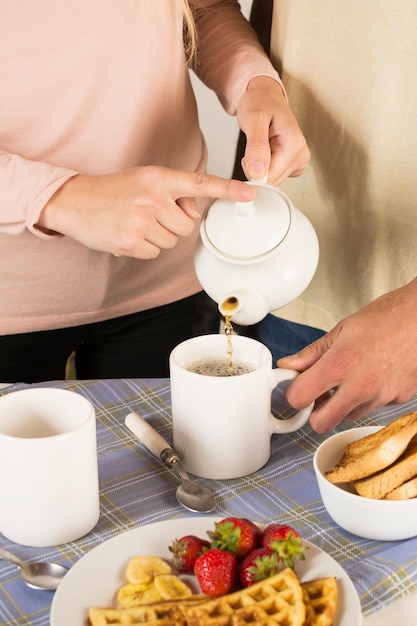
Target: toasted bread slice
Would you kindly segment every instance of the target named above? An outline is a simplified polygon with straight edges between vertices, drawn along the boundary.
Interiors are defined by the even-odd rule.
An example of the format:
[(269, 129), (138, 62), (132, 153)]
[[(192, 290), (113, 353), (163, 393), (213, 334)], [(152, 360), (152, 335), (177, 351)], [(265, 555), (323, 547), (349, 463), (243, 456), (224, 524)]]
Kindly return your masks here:
[(387, 468), (369, 477), (353, 482), (353, 485), (359, 495), (370, 498), (379, 499), (383, 499), (389, 493), (407, 481), (415, 477), (417, 473), (417, 435), (410, 442), (406, 450), (397, 461)]
[(339, 462), (336, 466), (324, 474), (331, 483), (352, 482), (367, 477), (386, 468), (396, 461), (406, 449), (410, 441), (417, 433), (417, 411), (399, 418), (387, 426), (376, 432), (353, 442), (348, 445)]
[(385, 499), (390, 500), (402, 500), (411, 499), (417, 497), (417, 476), (405, 482), (397, 488), (386, 494)]

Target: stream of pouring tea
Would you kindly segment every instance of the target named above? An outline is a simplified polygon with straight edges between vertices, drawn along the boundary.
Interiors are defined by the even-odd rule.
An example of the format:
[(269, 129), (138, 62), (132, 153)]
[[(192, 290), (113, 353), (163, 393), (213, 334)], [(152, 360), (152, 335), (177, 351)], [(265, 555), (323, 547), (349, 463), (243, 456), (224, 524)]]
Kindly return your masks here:
[(232, 359), (233, 353), (232, 338), (233, 328), (231, 322), (231, 316), (229, 315), (224, 316), (225, 322), (225, 333), (227, 341), (227, 351), (228, 371), (231, 372), (233, 371), (233, 363)]
[(219, 307), (225, 321), (225, 334), (227, 341), (227, 353), (228, 369), (229, 373), (233, 373), (233, 363), (232, 359), (233, 353), (232, 338), (233, 328), (231, 322), (231, 318), (238, 309), (239, 305), (239, 299), (235, 296), (230, 296), (224, 300)]
[(227, 358), (227, 367), (229, 374), (233, 374), (233, 348), (232, 341), (233, 327), (231, 321), (232, 317), (239, 308), (239, 300), (234, 296), (229, 296), (219, 306), (220, 311), (224, 318), (224, 332), (226, 336), (227, 342), (226, 354)]

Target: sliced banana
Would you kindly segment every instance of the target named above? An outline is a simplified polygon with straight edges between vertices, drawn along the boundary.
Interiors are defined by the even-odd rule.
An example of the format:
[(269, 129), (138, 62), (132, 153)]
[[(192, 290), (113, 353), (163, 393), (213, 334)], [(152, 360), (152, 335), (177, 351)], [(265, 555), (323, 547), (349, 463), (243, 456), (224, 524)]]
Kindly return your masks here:
[(192, 590), (181, 580), (176, 576), (172, 574), (172, 569), (169, 563), (158, 557), (150, 556), (135, 556), (129, 562), (125, 572), (128, 582), (119, 588), (117, 595), (117, 603), (119, 608), (124, 608), (129, 609), (146, 603), (155, 602), (193, 595)]
[(134, 556), (129, 562), (126, 569), (126, 577), (129, 583), (149, 583), (157, 576), (171, 574), (172, 570), (171, 566), (161, 558), (153, 556), (141, 556)]
[(160, 575), (156, 577), (153, 582), (156, 589), (161, 595), (161, 599), (165, 600), (188, 596), (192, 595), (192, 591), (189, 586), (176, 576), (167, 574), (169, 575)]
[(117, 595), (117, 603), (119, 608), (124, 608), (128, 609), (146, 603), (154, 602), (162, 600), (161, 592), (157, 590), (152, 582), (151, 584), (135, 583), (128, 583), (119, 588)]

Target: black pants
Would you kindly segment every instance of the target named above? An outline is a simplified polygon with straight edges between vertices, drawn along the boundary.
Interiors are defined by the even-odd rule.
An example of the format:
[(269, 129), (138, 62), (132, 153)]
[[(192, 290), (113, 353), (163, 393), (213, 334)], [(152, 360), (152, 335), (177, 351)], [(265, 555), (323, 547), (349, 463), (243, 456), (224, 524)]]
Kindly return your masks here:
[(170, 351), (180, 342), (192, 336), (219, 332), (220, 316), (215, 303), (203, 292), (177, 302), (142, 312), (102, 322), (55, 330), (4, 336), (0, 336), (0, 382), (34, 382), (64, 379), (67, 359), (74, 351), (77, 379), (116, 378), (163, 378), (169, 375), (168, 361)]

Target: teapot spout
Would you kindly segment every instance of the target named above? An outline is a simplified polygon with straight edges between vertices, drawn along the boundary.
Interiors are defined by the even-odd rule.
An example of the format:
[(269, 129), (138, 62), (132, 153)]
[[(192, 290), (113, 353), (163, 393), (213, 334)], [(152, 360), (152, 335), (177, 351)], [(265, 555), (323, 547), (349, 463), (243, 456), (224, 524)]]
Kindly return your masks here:
[(218, 306), (220, 313), (225, 317), (230, 317), (231, 321), (244, 326), (254, 324), (262, 320), (269, 312), (268, 306), (259, 293), (247, 290), (236, 290), (233, 294), (229, 294), (220, 299)]
[(240, 311), (241, 305), (238, 297), (234, 295), (230, 295), (225, 298), (218, 304), (218, 308), (221, 314), (225, 317), (232, 317)]

